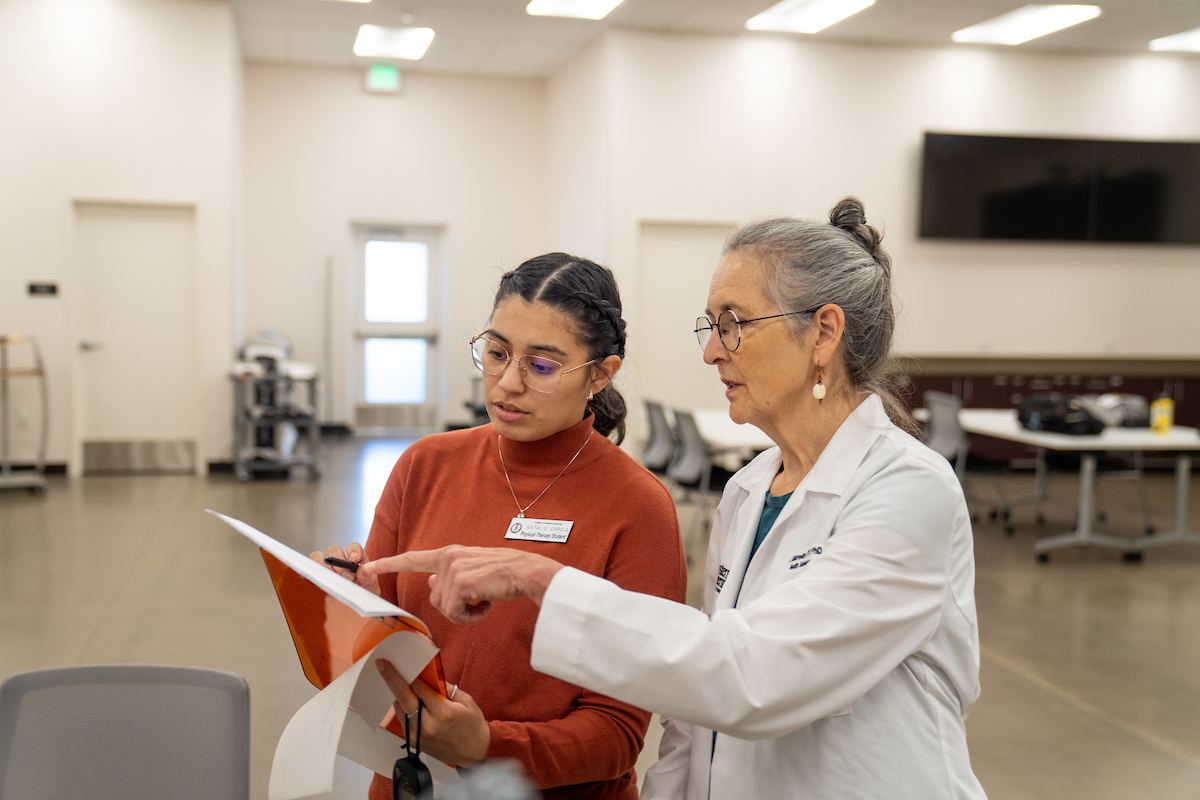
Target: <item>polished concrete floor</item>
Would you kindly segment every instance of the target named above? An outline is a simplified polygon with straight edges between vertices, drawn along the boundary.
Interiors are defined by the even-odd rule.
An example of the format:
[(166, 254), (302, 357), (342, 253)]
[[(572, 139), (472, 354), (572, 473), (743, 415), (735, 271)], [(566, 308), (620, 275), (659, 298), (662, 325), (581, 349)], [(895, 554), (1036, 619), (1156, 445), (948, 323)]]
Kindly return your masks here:
[[(208, 507), (245, 520), (301, 551), (362, 538), (390, 466), (405, 444), (397, 441), (344, 439), (326, 442), (323, 479), (238, 483), (232, 476), (53, 479), (44, 497), (0, 491), (0, 679), (16, 671), (59, 665), (117, 662), (191, 663), (239, 672), (250, 682), (252, 706), (252, 798), (264, 800), (275, 742), (293, 713), (315, 692), (303, 676), (261, 558), (251, 543), (202, 511)], [(1115, 552), (1095, 549), (1056, 552), (1048, 565), (1035, 563), (1032, 544), (1038, 537), (1068, 529), (1074, 517), (1069, 505), (1050, 505), (1040, 527), (1030, 508), (1018, 509), (1014, 536), (984, 515), (976, 529), (977, 597), (981, 635), (983, 694), (968, 721), (972, 762), (992, 800), (1093, 799), (1200, 800), (1200, 547), (1171, 546), (1148, 552), (1142, 564), (1123, 563)], [(1107, 531), (1134, 537), (1140, 525), (1134, 486), (1115, 483), (1106, 489)], [(1148, 477), (1156, 524), (1164, 530), (1172, 524), (1174, 477), (1164, 472)], [(1002, 478), (1010, 496), (1029, 490), (1032, 476), (1020, 473)], [(1200, 531), (1200, 481), (1193, 479), (1189, 528)], [(346, 795), (360, 796), (364, 776), (349, 771), (341, 777)], [(1056, 477), (1053, 494), (1074, 498), (1075, 477)], [(978, 480), (978, 494), (988, 496), (989, 482)], [(685, 504), (680, 511), (685, 525), (693, 509)]]

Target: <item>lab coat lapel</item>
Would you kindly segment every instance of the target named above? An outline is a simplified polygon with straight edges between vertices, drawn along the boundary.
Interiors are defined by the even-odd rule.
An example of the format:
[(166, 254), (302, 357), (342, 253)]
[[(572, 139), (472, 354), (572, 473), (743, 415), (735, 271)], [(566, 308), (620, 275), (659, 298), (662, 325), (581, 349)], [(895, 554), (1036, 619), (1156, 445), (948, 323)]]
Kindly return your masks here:
[[(872, 394), (847, 418), (835, 433), (810, 472), (799, 484), (775, 521), (764, 544), (788, 530), (788, 521), (805, 502), (809, 494), (841, 496), (847, 493), (861, 463), (889, 422), (880, 397)], [(761, 455), (734, 477), (735, 484), (749, 495), (740, 506), (735, 524), (736, 535), (727, 542), (722, 555), (723, 562), (731, 567), (724, 589), (718, 596), (714, 609), (734, 607), (743, 586), (770, 565), (750, 563), (750, 552), (765, 502), (765, 497), (781, 464), (781, 452), (776, 448)], [(812, 531), (813, 536), (823, 540), (830, 536), (830, 529)]]
[(879, 396), (872, 394), (863, 401), (840, 426), (818, 459), (813, 469), (799, 485), (807, 491), (840, 496), (846, 494), (856, 477), (857, 471), (871, 448), (890, 423)]
[(714, 597), (713, 612), (734, 607), (738, 597), (750, 558), (750, 553), (765, 500), (765, 494), (781, 463), (781, 454), (778, 448), (773, 448), (760, 455), (730, 479), (745, 496), (737, 504), (736, 516), (731, 527), (733, 532), (722, 544), (719, 569), (727, 569), (721, 589)]

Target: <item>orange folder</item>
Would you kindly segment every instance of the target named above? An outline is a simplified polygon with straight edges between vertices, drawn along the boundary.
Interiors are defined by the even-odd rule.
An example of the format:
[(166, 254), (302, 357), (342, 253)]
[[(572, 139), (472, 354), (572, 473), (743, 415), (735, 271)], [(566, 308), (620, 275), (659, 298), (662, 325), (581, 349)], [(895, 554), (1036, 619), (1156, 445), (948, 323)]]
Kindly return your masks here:
[[(415, 617), (363, 617), (346, 604), (329, 594), (264, 549), (259, 548), (271, 577), (306, 677), (318, 690), (325, 687), (392, 633), (400, 631), (413, 631), (433, 641), (427, 627)], [(421, 672), (420, 678), (442, 696), (446, 696), (445, 680), (439, 654)]]

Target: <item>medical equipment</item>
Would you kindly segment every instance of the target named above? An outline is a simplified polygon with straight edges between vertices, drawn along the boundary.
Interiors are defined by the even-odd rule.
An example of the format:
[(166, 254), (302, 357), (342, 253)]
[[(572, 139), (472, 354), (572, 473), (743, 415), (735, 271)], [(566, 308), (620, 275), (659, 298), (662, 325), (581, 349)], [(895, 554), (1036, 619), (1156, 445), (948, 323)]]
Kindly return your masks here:
[[(45, 475), (45, 452), (48, 429), (48, 409), (45, 373), (39, 347), (33, 337), (21, 334), (0, 334), (0, 488), (24, 488), (35, 495), (43, 494), (46, 486)], [(11, 456), (13, 442), (10, 415), (10, 378), (35, 378), (39, 397), (40, 421), (34, 468), (30, 470), (13, 471)], [(28, 365), (15, 368), (10, 367), (9, 347), (27, 344), (31, 358), (22, 360)], [(17, 412), (18, 424), (24, 428), (29, 425), (29, 408), (22, 407)]]
[(268, 331), (260, 331), (259, 337), (246, 343), (231, 370), (235, 393), (234, 469), (239, 480), (249, 481), (256, 472), (284, 473), (294, 466), (307, 467), (310, 480), (320, 476), (318, 461), (320, 428), (317, 417), (318, 376), (314, 365), (290, 359), (291, 343), (283, 337)]

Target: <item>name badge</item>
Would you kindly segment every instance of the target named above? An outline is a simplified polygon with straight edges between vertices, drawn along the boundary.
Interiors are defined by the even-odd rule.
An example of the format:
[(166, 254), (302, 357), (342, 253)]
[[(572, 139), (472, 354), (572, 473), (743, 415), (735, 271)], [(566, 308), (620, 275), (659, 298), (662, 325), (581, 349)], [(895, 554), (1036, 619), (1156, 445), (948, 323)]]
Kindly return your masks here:
[(567, 521), (514, 517), (511, 522), (505, 537), (506, 539), (562, 543), (566, 543), (574, 521)]

